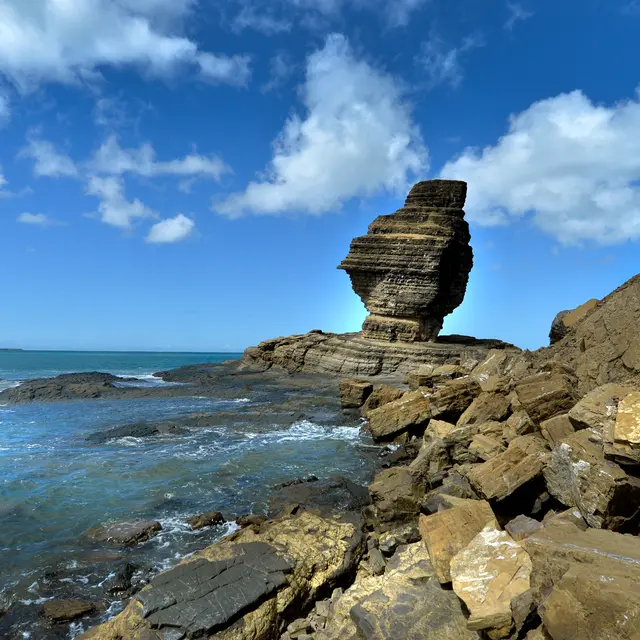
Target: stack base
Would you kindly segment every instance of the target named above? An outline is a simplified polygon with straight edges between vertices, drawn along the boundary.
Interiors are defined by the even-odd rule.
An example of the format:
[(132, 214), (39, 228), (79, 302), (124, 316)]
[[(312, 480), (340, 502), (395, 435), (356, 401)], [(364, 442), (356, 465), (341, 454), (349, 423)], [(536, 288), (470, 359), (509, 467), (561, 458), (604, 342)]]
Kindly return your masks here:
[(265, 370), (275, 366), (291, 372), (314, 373), (347, 377), (356, 376), (388, 376), (403, 375), (423, 364), (461, 364), (483, 361), (492, 349), (506, 349), (516, 352), (520, 351), (517, 347), (497, 340), (482, 340), (464, 336), (442, 336), (431, 342), (417, 342), (411, 343), (378, 341), (364, 338), (361, 333), (335, 334), (313, 331), (307, 334), (273, 339), (246, 350), (241, 361), (241, 368)]

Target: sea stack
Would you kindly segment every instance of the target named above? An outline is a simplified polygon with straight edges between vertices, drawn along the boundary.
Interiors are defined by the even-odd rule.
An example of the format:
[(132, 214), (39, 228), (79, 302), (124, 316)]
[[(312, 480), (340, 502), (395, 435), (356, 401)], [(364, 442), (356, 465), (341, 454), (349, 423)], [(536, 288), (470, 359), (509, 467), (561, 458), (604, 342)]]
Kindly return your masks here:
[(364, 338), (389, 342), (419, 342), (435, 340), (442, 328), (444, 318), (462, 303), (473, 264), (469, 227), (463, 210), (468, 186), (464, 181), (432, 180), (420, 182), (411, 189), (404, 207), (393, 214), (378, 217), (369, 227), (367, 234), (352, 240), (349, 254), (339, 267), (349, 274), (354, 291), (360, 296), (370, 314), (364, 322), (362, 333)]

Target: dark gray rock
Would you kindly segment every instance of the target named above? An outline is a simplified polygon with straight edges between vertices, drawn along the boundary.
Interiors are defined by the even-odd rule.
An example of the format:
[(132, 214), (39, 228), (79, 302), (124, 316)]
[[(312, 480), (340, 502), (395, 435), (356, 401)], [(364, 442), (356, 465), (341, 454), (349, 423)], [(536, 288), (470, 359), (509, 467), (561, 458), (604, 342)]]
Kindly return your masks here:
[(335, 513), (351, 511), (357, 511), (370, 504), (370, 497), (367, 488), (356, 484), (345, 478), (339, 477), (325, 480), (313, 480), (294, 483), (279, 489), (272, 494), (269, 501), (269, 516), (273, 517), (287, 508), (296, 505), (304, 508), (317, 509), (324, 515)]
[(235, 545), (235, 557), (227, 560), (214, 562), (202, 559), (180, 565), (154, 578), (149, 588), (139, 593), (136, 598), (142, 605), (142, 613), (153, 628), (172, 630), (176, 639), (204, 637), (226, 628), (246, 613), (254, 609), (288, 583), (286, 576), (295, 566), (293, 560), (277, 554), (275, 549), (266, 543), (254, 542)]
[(118, 523), (110, 524), (89, 529), (85, 534), (86, 537), (97, 542), (106, 542), (119, 545), (128, 546), (134, 546), (150, 539), (163, 529), (158, 521), (130, 521)]
[(86, 441), (93, 444), (103, 444), (111, 440), (127, 437), (143, 438), (164, 435), (184, 435), (190, 432), (186, 429), (176, 424), (163, 422), (159, 423), (150, 423), (142, 422), (122, 426), (92, 434), (86, 438)]

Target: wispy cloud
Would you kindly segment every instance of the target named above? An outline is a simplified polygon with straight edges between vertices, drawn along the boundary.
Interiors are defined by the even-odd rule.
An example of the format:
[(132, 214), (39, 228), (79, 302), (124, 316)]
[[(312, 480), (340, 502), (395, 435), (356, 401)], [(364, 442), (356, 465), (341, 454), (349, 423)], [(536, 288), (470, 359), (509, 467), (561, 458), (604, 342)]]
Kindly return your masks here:
[(464, 72), (461, 59), (464, 54), (476, 48), (484, 46), (484, 40), (479, 33), (464, 38), (460, 45), (455, 47), (448, 47), (441, 37), (435, 34), (422, 43), (420, 52), (415, 59), (416, 64), (426, 72), (426, 80), (428, 88), (434, 88), (441, 85), (447, 85), (457, 89), (462, 83), (464, 76)]
[(533, 16), (533, 13), (525, 9), (520, 3), (512, 2), (507, 2), (507, 7), (509, 11), (509, 16), (504, 25), (504, 28), (509, 31), (512, 31), (517, 22), (525, 21)]
[(28, 158), (34, 160), (33, 171), (35, 177), (45, 177), (58, 178), (65, 177), (72, 178), (78, 176), (78, 169), (72, 159), (66, 154), (59, 152), (51, 142), (38, 137), (39, 131), (29, 133), (27, 146), (22, 149), (18, 154), (18, 158)]
[(62, 223), (42, 213), (36, 214), (26, 212), (18, 214), (17, 222), (24, 224), (42, 227), (60, 226)]
[(269, 79), (262, 87), (262, 91), (266, 93), (277, 90), (283, 87), (293, 74), (295, 70), (295, 64), (287, 52), (280, 52), (271, 58), (270, 65), (270, 75)]

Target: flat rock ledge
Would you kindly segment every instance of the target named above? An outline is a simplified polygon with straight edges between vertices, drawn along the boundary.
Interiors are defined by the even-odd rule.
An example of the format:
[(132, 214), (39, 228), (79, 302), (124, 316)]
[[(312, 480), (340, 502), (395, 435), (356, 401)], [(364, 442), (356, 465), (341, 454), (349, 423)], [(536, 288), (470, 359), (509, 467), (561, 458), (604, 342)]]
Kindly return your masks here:
[(483, 361), (492, 349), (500, 349), (520, 353), (517, 347), (498, 340), (483, 340), (465, 336), (443, 336), (432, 342), (392, 343), (364, 338), (361, 333), (336, 334), (313, 331), (307, 334), (272, 339), (246, 350), (239, 368), (266, 370), (273, 367), (285, 369), (291, 373), (299, 372), (346, 376), (403, 376), (427, 362), (433, 365), (457, 364)]

